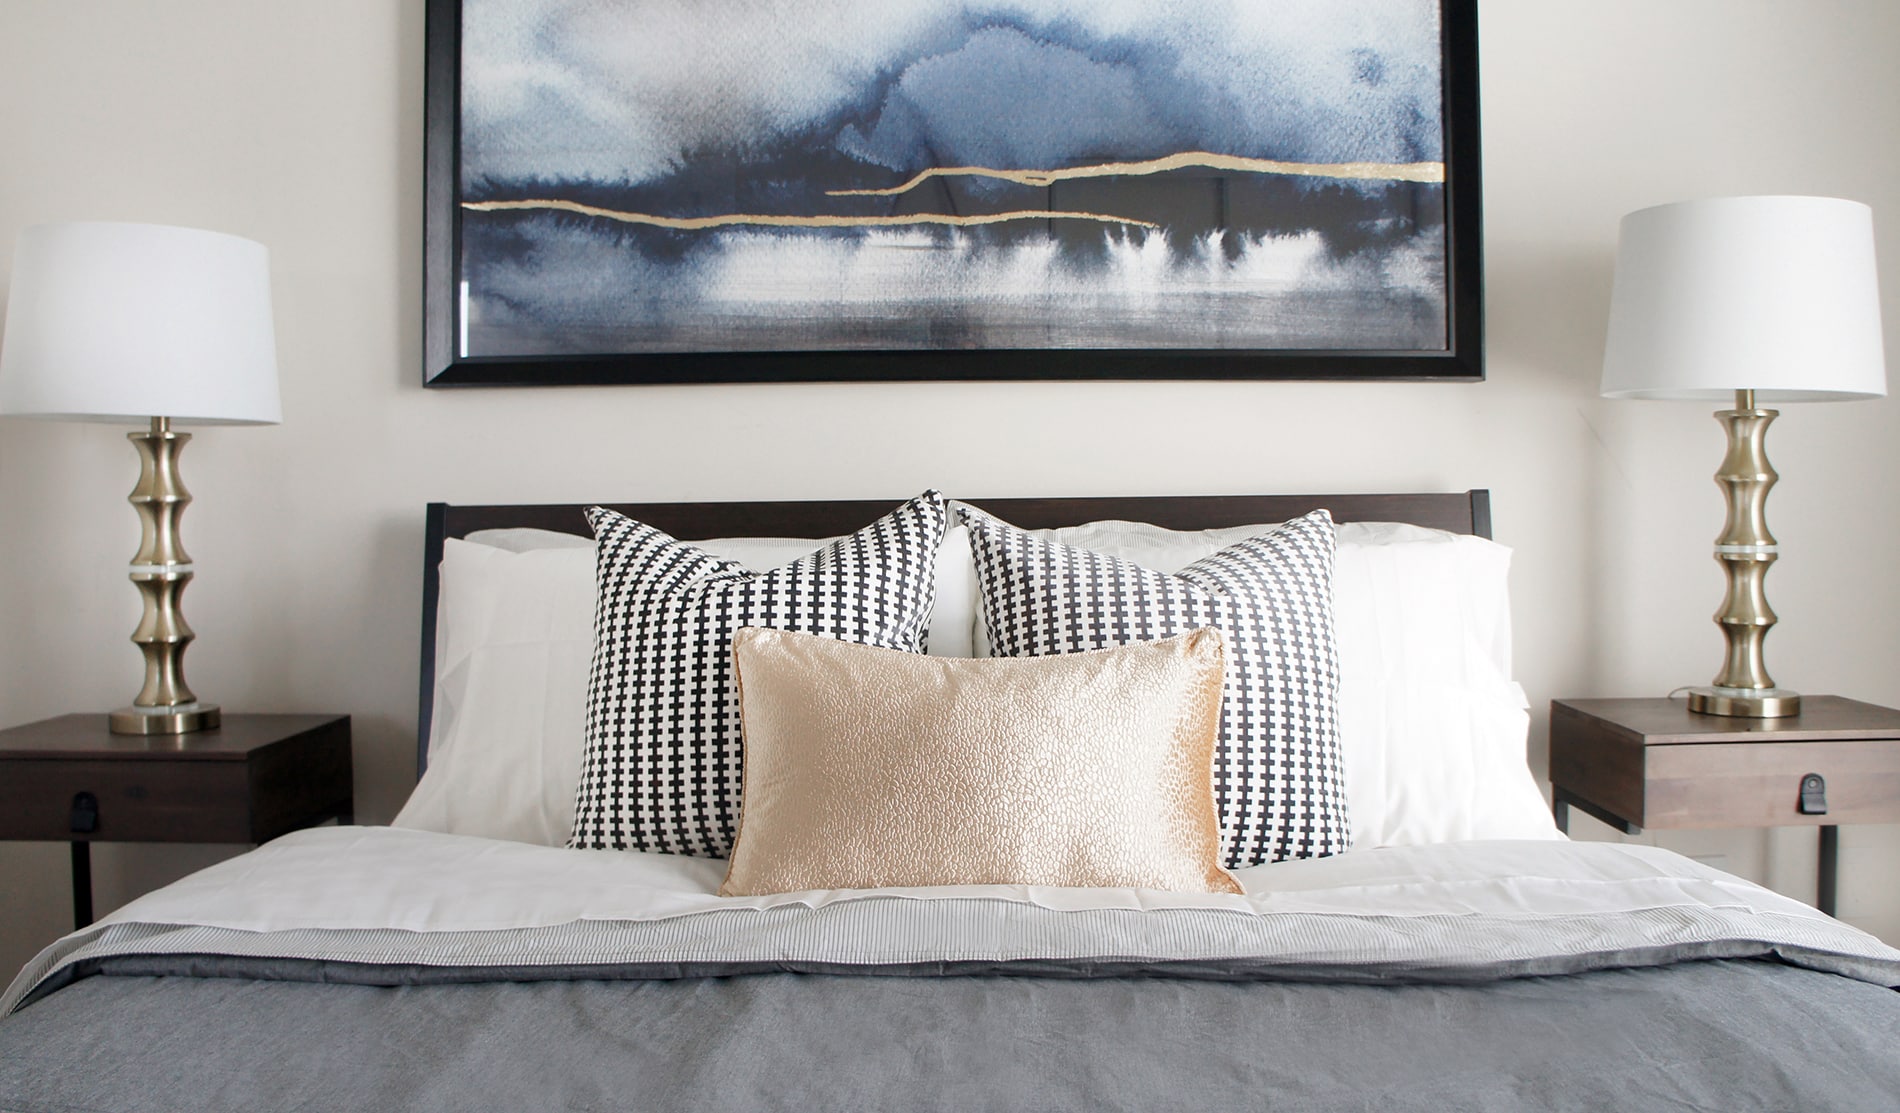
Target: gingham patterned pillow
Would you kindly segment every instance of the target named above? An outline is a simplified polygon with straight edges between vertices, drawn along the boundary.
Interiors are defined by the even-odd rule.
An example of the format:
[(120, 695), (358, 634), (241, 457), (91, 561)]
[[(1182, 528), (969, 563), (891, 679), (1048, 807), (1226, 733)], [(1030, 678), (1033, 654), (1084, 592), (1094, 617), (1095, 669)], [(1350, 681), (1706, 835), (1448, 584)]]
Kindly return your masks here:
[(957, 510), (970, 529), (983, 613), (994, 653), (1005, 657), (1062, 654), (1169, 637), (1206, 625), (1222, 630), (1229, 647), (1222, 725), (1215, 761), (1215, 790), (1224, 832), (1224, 864), (1230, 868), (1338, 853), (1351, 845), (1336, 721), (1337, 666), (1331, 605), (1334, 525), (1324, 509), (1217, 552), (1171, 575), (1023, 532), (971, 507)]
[(766, 627), (920, 653), (933, 604), (936, 555), (948, 526), (948, 506), (935, 490), (907, 502), (876, 522), (779, 569), (756, 573), (612, 511), (596, 508), (588, 513), (598, 541), (595, 646), (589, 681), (585, 748), (570, 847), (649, 850), (713, 858), (730, 854), (741, 798), (741, 737), (731, 635), (742, 626)]

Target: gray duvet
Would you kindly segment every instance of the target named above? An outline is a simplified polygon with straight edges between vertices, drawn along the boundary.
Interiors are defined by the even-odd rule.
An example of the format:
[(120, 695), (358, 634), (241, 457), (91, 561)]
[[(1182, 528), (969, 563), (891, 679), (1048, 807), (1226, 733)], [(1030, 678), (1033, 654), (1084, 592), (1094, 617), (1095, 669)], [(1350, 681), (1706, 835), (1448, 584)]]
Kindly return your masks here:
[[(1712, 960), (1470, 984), (1366, 984), (1173, 977), (746, 975), (617, 980), (607, 970), (562, 972), (557, 980), (456, 982), (457, 971), (349, 968), (296, 961), (175, 956), (115, 960), (0, 1023), (0, 1108), (17, 1113), (158, 1110), (1176, 1110), (1892, 1110), (1900, 1108), (1900, 994), (1878, 985), (1765, 960)], [(425, 984), (369, 985), (312, 980), (328, 978)]]

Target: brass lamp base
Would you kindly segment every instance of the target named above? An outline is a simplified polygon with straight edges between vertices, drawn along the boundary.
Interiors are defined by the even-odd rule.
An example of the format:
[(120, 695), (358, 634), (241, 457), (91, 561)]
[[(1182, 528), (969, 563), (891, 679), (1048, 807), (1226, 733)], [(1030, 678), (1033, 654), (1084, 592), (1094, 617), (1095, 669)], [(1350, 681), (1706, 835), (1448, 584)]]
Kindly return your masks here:
[(1727, 431), (1728, 452), (1714, 479), (1726, 494), (1727, 518), (1722, 534), (1716, 539), (1714, 555), (1725, 571), (1727, 587), (1721, 608), (1714, 616), (1727, 644), (1723, 667), (1710, 687), (1691, 689), (1687, 707), (1694, 713), (1744, 718), (1778, 718), (1799, 714), (1800, 695), (1775, 686), (1765, 666), (1763, 642), (1777, 619), (1765, 596), (1764, 577), (1779, 555), (1778, 544), (1765, 523), (1765, 501), (1778, 476), (1767, 460), (1764, 445), (1766, 428), (1778, 415), (1776, 410), (1757, 408), (1752, 390), (1737, 390), (1735, 408), (1715, 414)]
[(216, 729), (221, 725), (221, 709), (216, 705), (196, 704), (178, 707), (145, 709), (134, 706), (112, 712), (109, 717), (110, 733), (147, 736), (174, 735)]
[(145, 663), (145, 682), (131, 706), (112, 713), (108, 722), (112, 733), (147, 736), (174, 735), (216, 728), (221, 720), (218, 706), (200, 702), (184, 680), (183, 654), (195, 636), (180, 609), (180, 597), (195, 570), (179, 539), (179, 519), (192, 499), (178, 472), (178, 455), (191, 435), (172, 431), (168, 418), (153, 417), (148, 432), (128, 434), (141, 458), (141, 476), (129, 499), (140, 514), (142, 541), (128, 575), (143, 599), (143, 616), (131, 639), (141, 650)]
[(1799, 715), (1801, 696), (1793, 691), (1775, 688), (1756, 690), (1705, 687), (1690, 689), (1688, 696), (1688, 709), (1695, 713), (1721, 716), (1753, 718), (1779, 718)]

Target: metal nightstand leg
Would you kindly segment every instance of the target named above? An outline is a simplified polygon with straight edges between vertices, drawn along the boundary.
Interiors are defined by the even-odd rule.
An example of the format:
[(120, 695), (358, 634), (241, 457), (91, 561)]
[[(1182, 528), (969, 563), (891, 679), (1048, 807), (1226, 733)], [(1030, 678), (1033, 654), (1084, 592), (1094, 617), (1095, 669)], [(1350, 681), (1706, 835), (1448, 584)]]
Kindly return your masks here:
[(1838, 827), (1833, 825), (1821, 825), (1819, 829), (1819, 854), (1816, 908), (1829, 916), (1835, 915), (1838, 871)]
[(92, 887), (89, 848), (89, 842), (77, 840), (71, 842), (71, 864), (75, 931), (90, 925), (93, 920)]
[(1552, 806), (1553, 817), (1559, 831), (1568, 834), (1570, 811), (1573, 807), (1625, 834), (1640, 834), (1643, 827), (1614, 814), (1608, 810), (1564, 789), (1553, 787)]

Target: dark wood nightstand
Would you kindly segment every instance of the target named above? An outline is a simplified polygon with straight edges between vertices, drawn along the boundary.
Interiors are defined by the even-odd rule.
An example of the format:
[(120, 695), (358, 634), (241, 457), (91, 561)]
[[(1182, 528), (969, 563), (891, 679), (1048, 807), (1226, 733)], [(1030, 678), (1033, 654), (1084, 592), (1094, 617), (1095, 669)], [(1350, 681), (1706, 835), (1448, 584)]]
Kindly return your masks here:
[(0, 731), (0, 840), (69, 841), (72, 848), (75, 921), (80, 928), (92, 922), (89, 844), (94, 841), (136, 842), (261, 843), (298, 828), (329, 820), (354, 821), (350, 721), (347, 715), (224, 714), (221, 728), (175, 736), (128, 736), (109, 733), (105, 714), (72, 714)]
[(1820, 865), (1816, 907), (1832, 915), (1835, 907), (1839, 823), (1900, 823), (1900, 711), (1834, 696), (1803, 696), (1801, 714), (1773, 720), (1695, 714), (1684, 701), (1656, 698), (1552, 701), (1549, 768), (1558, 828), (1567, 829), (1568, 807), (1575, 807), (1629, 834), (1646, 827), (1665, 829), (1812, 825), (1820, 827)]

